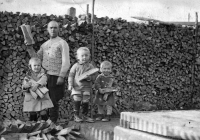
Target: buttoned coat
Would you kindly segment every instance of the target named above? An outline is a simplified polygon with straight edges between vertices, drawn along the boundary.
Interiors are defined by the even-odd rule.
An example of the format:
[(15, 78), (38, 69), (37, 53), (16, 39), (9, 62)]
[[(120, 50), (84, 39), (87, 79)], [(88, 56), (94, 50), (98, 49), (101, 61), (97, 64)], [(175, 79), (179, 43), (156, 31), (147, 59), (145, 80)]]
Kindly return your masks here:
[[(23, 111), (26, 112), (32, 112), (39, 111), (49, 108), (53, 107), (53, 104), (49, 96), (49, 95), (48, 91), (44, 96), (45, 97), (41, 98), (39, 96), (35, 99), (31, 94), (30, 92), (31, 88), (31, 87), (27, 89), (23, 87), (25, 86), (24, 85), (28, 82), (32, 82), (32, 83), (33, 86), (36, 82), (37, 83), (41, 86), (46, 86), (47, 82), (47, 77), (45, 73), (43, 72), (41, 72), (37, 75), (31, 74), (26, 76), (23, 81), (22, 86), (23, 91), (25, 95), (23, 105)], [(31, 81), (35, 81), (33, 82)]]

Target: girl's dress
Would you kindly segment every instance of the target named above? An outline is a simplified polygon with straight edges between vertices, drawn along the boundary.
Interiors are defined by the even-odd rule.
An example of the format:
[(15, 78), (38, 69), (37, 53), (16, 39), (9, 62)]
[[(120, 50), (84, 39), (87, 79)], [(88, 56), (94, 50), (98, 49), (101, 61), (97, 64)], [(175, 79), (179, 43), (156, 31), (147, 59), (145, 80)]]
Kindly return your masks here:
[(48, 89), (43, 92), (43, 97), (39, 96), (35, 99), (35, 97), (33, 97), (31, 92), (34, 92), (31, 89), (31, 87), (27, 89), (24, 88), (24, 86), (27, 82), (31, 82), (33, 86), (35, 83), (39, 83), (41, 87), (37, 87), (39, 88), (35, 91), (42, 89), (43, 89), (47, 88), (45, 87), (47, 83), (47, 77), (45, 73), (41, 71), (38, 75), (35, 75), (32, 73), (27, 74), (23, 81), (22, 88), (24, 92), (25, 95), (23, 105), (23, 111), (26, 112), (32, 112), (41, 111), (48, 108), (52, 108), (53, 106), (53, 104), (49, 96)]

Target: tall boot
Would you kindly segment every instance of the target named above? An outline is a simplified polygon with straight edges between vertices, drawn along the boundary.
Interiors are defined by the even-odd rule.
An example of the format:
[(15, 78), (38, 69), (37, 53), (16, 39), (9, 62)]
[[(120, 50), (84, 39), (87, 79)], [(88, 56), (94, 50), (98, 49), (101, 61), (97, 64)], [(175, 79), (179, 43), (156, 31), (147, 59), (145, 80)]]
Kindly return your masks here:
[(41, 120), (47, 121), (48, 119), (48, 115), (46, 114), (42, 115), (41, 116)]
[(30, 115), (30, 121), (37, 121), (37, 113), (33, 112), (31, 112)]
[(41, 120), (47, 121), (48, 119), (48, 117), (47, 110), (43, 110), (40, 112)]
[(85, 116), (87, 116), (89, 107), (89, 103), (87, 102), (83, 102), (82, 105), (82, 114)]
[(79, 114), (80, 110), (81, 101), (74, 101), (74, 121), (77, 122), (81, 122), (84, 121), (80, 118)]
[(82, 113), (84, 116), (83, 117), (84, 121), (92, 123), (94, 122), (94, 119), (91, 118), (87, 116), (89, 107), (89, 103), (87, 102), (83, 102), (82, 105)]

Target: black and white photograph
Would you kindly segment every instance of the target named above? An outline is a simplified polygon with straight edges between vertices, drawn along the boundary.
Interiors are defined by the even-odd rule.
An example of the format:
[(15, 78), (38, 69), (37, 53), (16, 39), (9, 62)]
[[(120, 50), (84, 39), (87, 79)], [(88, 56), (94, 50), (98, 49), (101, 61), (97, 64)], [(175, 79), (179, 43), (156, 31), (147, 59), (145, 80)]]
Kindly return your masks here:
[(200, 140), (200, 0), (0, 0), (0, 140)]

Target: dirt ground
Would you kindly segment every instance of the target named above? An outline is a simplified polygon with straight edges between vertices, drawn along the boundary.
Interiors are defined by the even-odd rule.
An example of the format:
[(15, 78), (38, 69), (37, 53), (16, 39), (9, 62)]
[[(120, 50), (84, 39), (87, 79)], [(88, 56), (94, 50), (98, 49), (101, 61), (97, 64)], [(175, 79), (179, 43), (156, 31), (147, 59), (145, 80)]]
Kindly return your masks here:
[(119, 118), (112, 118), (111, 121), (107, 122), (97, 121), (94, 122), (96, 123), (86, 123), (88, 122), (77, 123), (73, 121), (70, 121), (68, 125), (69, 126), (76, 125), (80, 125), (81, 129), (85, 128), (88, 129), (94, 127), (96, 129), (102, 130), (104, 131), (108, 131), (112, 132), (113, 131), (115, 126), (119, 125)]

